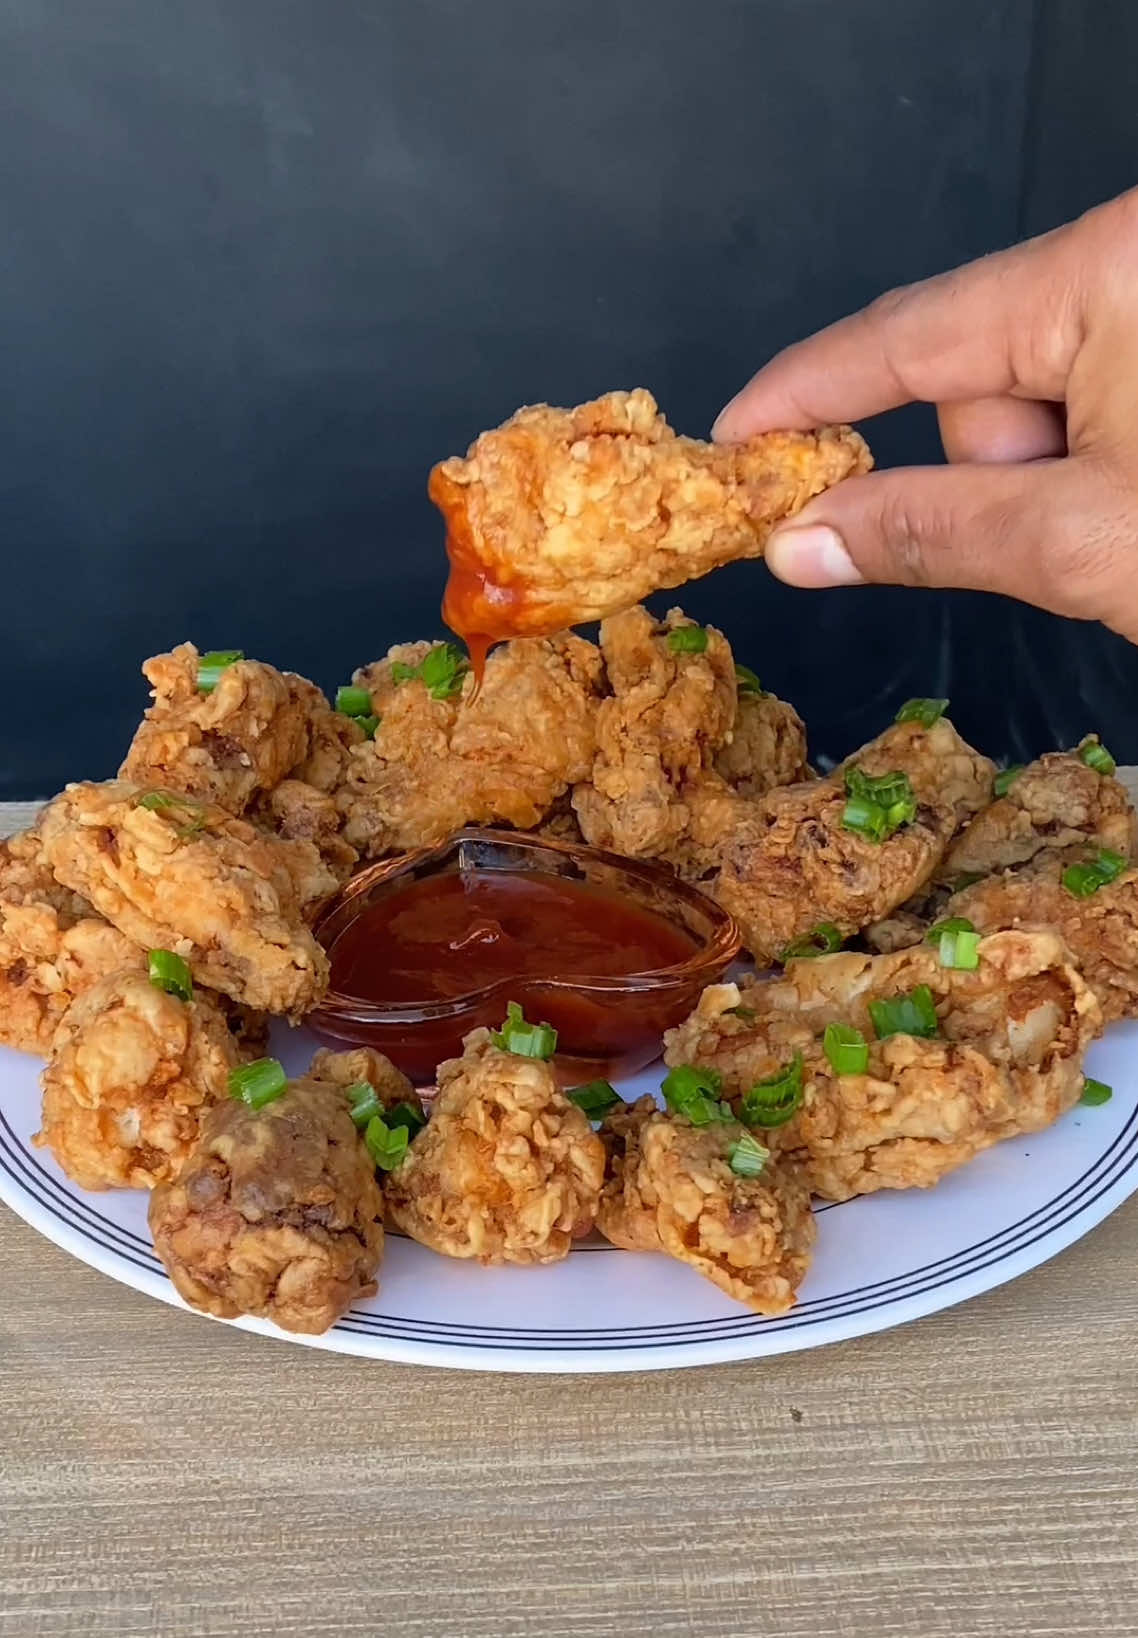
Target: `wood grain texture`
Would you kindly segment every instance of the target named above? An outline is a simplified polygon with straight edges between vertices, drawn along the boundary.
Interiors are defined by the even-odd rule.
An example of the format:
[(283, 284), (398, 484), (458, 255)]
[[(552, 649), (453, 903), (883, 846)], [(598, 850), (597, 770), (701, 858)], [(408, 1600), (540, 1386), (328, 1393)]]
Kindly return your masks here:
[(1138, 1634), (1138, 1199), (1130, 1201), (1086, 1240), (1014, 1284), (900, 1330), (757, 1364), (606, 1378), (496, 1378), (372, 1363), (268, 1341), (159, 1305), (79, 1265), (0, 1207), (0, 1633), (5, 1638), (299, 1638), (383, 1634), (420, 1638), (969, 1638), (1132, 1638)]

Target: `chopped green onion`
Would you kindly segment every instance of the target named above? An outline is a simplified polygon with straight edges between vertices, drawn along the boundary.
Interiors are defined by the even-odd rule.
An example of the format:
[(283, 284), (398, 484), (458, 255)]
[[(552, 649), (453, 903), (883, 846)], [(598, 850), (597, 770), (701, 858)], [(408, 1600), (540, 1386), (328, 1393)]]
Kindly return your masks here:
[(792, 959), (812, 958), (839, 951), (842, 945), (843, 937), (837, 926), (829, 921), (818, 925), (786, 946), (778, 958), (783, 964)]
[(960, 930), (943, 933), (939, 941), (938, 952), (940, 965), (947, 969), (973, 971), (979, 968), (979, 959), (978, 948), (981, 935), (974, 931)]
[(202, 804), (187, 797), (159, 790), (148, 791), (137, 799), (136, 806), (155, 812), (163, 812), (169, 809), (182, 809), (189, 817), (189, 822), (177, 829), (178, 837), (186, 837), (194, 834), (204, 828), (206, 820), (205, 808)]
[(1024, 764), (1013, 764), (997, 773), (994, 783), (994, 792), (997, 797), (1004, 797), (1024, 770)]
[(823, 1048), (830, 1065), (838, 1075), (864, 1074), (868, 1067), (868, 1045), (863, 1034), (855, 1027), (834, 1022), (827, 1025), (823, 1037)]
[(678, 627), (669, 631), (667, 635), (667, 643), (671, 652), (679, 654), (699, 654), (705, 652), (708, 646), (708, 634), (705, 628), (696, 625)]
[(393, 661), (391, 668), (391, 676), (396, 686), (415, 679), (420, 676), (420, 665), (411, 665), (403, 661)]
[(847, 799), (842, 816), (843, 828), (856, 832), (876, 843), (885, 839), (887, 822), (886, 812), (878, 804), (858, 796), (852, 796)]
[(622, 1101), (610, 1083), (602, 1078), (570, 1089), (565, 1096), (592, 1120), (600, 1120), (614, 1107)]
[(895, 771), (879, 776), (868, 776), (856, 765), (846, 770), (845, 779), (847, 798), (842, 817), (843, 827), (861, 834), (875, 843), (885, 840), (903, 825), (912, 821), (916, 815), (917, 805), (908, 776), (902, 771)]
[(285, 1091), (288, 1079), (285, 1070), (279, 1061), (267, 1057), (235, 1068), (228, 1076), (228, 1088), (230, 1096), (241, 1099), (251, 1108), (258, 1110), (279, 1098)]
[(365, 736), (369, 740), (373, 739), (381, 719), (376, 714), (367, 714), (353, 719), (364, 732)]
[(898, 1033), (922, 1038), (932, 1038), (938, 1034), (938, 1020), (931, 992), (927, 985), (919, 985), (910, 994), (888, 999), (869, 1001), (868, 1007), (878, 1039), (883, 1040)]
[(500, 1031), (490, 1031), (493, 1044), (501, 1050), (516, 1055), (536, 1059), (547, 1060), (553, 1057), (557, 1046), (557, 1031), (547, 1023), (530, 1024), (526, 1022), (522, 1008), (516, 1002), (509, 1002), (507, 1010), (507, 1016)]
[(383, 1107), (373, 1086), (367, 1082), (356, 1082), (345, 1088), (345, 1096), (349, 1099), (351, 1117), (357, 1129), (363, 1131), (373, 1116), (382, 1112)]
[(353, 717), (364, 717), (372, 713), (372, 696), (367, 688), (351, 685), (345, 685), (338, 688), (336, 696), (335, 707), (337, 712)]
[(245, 659), (244, 651), (239, 650), (209, 651), (199, 657), (197, 675), (197, 691), (208, 694), (214, 691), (224, 671), (234, 664)]
[(669, 1111), (687, 1118), (693, 1126), (701, 1126), (730, 1117), (730, 1109), (718, 1100), (723, 1078), (719, 1072), (694, 1065), (682, 1065), (673, 1068), (663, 1080), (661, 1088)]
[(754, 1009), (743, 1004), (739, 1004), (735, 1006), (727, 1009), (727, 1015), (734, 1016), (747, 1023), (754, 1022), (758, 1014)]
[(381, 1115), (372, 1115), (364, 1132), (366, 1146), (377, 1168), (386, 1171), (392, 1170), (406, 1153), (410, 1139), (409, 1130), (404, 1126), (390, 1127)]
[(1061, 884), (1076, 897), (1089, 897), (1105, 885), (1113, 881), (1127, 868), (1128, 862), (1123, 855), (1108, 849), (1099, 849), (1093, 860), (1068, 866), (1062, 873)]
[(925, 942), (937, 945), (945, 934), (975, 932), (975, 926), (968, 918), (960, 917), (948, 917), (938, 921), (931, 926), (925, 935)]
[(1081, 747), (1079, 754), (1083, 763), (1103, 775), (1108, 776), (1115, 774), (1117, 764), (1112, 755), (1096, 738)]
[(1112, 1097), (1112, 1088), (1108, 1085), (1087, 1076), (1084, 1080), (1083, 1092), (1080, 1099), (1080, 1103), (1087, 1106), (1097, 1106), (1107, 1103)]
[(747, 666), (736, 663), (735, 670), (737, 689), (740, 694), (748, 694), (758, 696), (763, 696), (765, 692), (756, 673)]
[(384, 1118), (387, 1125), (391, 1130), (397, 1127), (404, 1127), (412, 1138), (427, 1125), (427, 1119), (420, 1105), (403, 1100), (387, 1109)]
[(768, 1129), (783, 1125), (795, 1115), (803, 1104), (803, 1058), (801, 1052), (796, 1052), (789, 1065), (772, 1075), (754, 1084), (743, 1096), (741, 1103), (742, 1119), (749, 1125)]
[(464, 679), (470, 668), (469, 659), (455, 643), (446, 642), (434, 645), (418, 664), (412, 665), (402, 661), (393, 662), (391, 670), (392, 679), (397, 685), (416, 679), (423, 682), (431, 696), (437, 700), (450, 700), (461, 692)]
[(175, 953), (164, 949), (153, 949), (148, 952), (148, 977), (152, 985), (186, 1002), (193, 999), (193, 986), (190, 968), (183, 958)]
[(728, 1163), (732, 1171), (738, 1176), (752, 1178), (760, 1176), (770, 1156), (770, 1150), (759, 1144), (752, 1134), (746, 1133), (743, 1137), (731, 1144), (728, 1150)]
[(896, 714), (895, 723), (900, 724), (910, 722), (916, 722), (927, 728), (931, 726), (942, 717), (949, 704), (948, 698), (914, 698), (906, 702)]

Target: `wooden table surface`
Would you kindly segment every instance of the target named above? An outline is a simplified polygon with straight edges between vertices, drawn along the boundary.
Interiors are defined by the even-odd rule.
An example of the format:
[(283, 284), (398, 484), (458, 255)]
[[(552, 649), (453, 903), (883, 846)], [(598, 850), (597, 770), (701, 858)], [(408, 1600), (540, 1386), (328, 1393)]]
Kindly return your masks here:
[(941, 1638), (1121, 1638), (1138, 1630), (1138, 1196), (1072, 1249), (1011, 1285), (896, 1331), (755, 1364), (604, 1378), (494, 1377), (379, 1364), (267, 1341), (160, 1305), (78, 1264), (0, 1207), (0, 1634), (13, 1638), (400, 1635), (416, 1638)]

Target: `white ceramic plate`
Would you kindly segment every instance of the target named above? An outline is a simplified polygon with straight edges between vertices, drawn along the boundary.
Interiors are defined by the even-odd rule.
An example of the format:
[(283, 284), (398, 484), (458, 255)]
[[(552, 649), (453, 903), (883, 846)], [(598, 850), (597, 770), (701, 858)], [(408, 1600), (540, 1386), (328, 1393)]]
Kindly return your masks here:
[[(820, 1210), (817, 1255), (794, 1311), (777, 1319), (761, 1319), (725, 1297), (692, 1271), (661, 1256), (635, 1255), (589, 1241), (552, 1269), (490, 1269), (442, 1258), (403, 1238), (389, 1236), (378, 1296), (352, 1309), (329, 1334), (295, 1339), (316, 1347), (418, 1364), (489, 1370), (587, 1372), (677, 1367), (754, 1358), (820, 1345), (894, 1326), (969, 1298), (1034, 1268), (1088, 1232), (1138, 1187), (1138, 1023), (1115, 1027), (1089, 1053), (1088, 1072), (1114, 1087), (1113, 1100), (1102, 1107), (1075, 1109), (1045, 1134), (996, 1146), (928, 1192), (885, 1193)], [(0, 1198), (47, 1238), (89, 1265), (165, 1302), (181, 1305), (155, 1254), (147, 1231), (145, 1194), (132, 1192), (84, 1193), (68, 1180), (48, 1154), (30, 1145), (39, 1123), (38, 1061), (0, 1048)], [(278, 1037), (273, 1050), (295, 1071), (307, 1064), (314, 1042), (300, 1031)], [(658, 1086), (659, 1074), (649, 1071), (621, 1088), (630, 1097)], [(264, 1321), (244, 1319), (241, 1328), (280, 1338), (286, 1335)]]

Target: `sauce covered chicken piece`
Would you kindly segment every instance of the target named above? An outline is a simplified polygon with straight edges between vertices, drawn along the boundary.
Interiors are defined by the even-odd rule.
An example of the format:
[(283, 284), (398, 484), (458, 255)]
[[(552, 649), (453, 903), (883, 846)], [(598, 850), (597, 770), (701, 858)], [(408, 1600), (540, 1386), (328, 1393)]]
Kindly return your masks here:
[(837, 1201), (884, 1188), (926, 1187), (1001, 1139), (1044, 1129), (1078, 1101), (1083, 1085), (1082, 1056), (1101, 1027), (1101, 1009), (1054, 933), (1002, 932), (965, 947), (976, 967), (948, 968), (929, 945), (877, 957), (845, 953), (792, 962), (782, 980), (708, 988), (690, 1019), (666, 1036), (666, 1063), (698, 1066), (716, 1076), (716, 1086), (777, 1157), (800, 1165), (814, 1194)]
[(501, 427), (481, 434), (464, 457), (452, 457), (433, 468), (428, 493), (445, 517), (451, 570), (443, 611), (449, 626), (476, 649), (495, 639), (552, 633), (568, 625), (600, 619), (637, 603), (655, 590), (678, 586), (734, 559), (760, 557), (772, 528), (840, 479), (868, 469), (872, 462), (863, 440), (848, 427), (764, 434), (736, 447), (718, 446), (679, 436), (669, 427), (649, 392), (617, 390), (569, 411), (542, 404), (521, 409)]
[(757, 1170), (748, 1176), (733, 1169), (732, 1157), (749, 1138), (744, 1128), (733, 1120), (716, 1120), (697, 1128), (684, 1118), (658, 1110), (651, 1096), (613, 1111), (602, 1124), (601, 1133), (608, 1155), (608, 1172), (596, 1224), (608, 1240), (626, 1250), (662, 1252), (689, 1265), (729, 1295), (762, 1315), (787, 1312), (807, 1271), (816, 1235), (808, 1189), (795, 1168), (762, 1161), (762, 1150), (751, 1144)]
[(226, 1095), (229, 1072), (239, 1063), (240, 1051), (216, 1003), (199, 989), (187, 1000), (154, 985), (144, 971), (130, 970), (103, 978), (75, 1001), (60, 1024), (43, 1078), (43, 1127), (36, 1141), (50, 1148), (63, 1170), (83, 1189), (150, 1188), (175, 1176), (196, 1141), (203, 1113)]
[(323, 1068), (288, 1084), (279, 1097), (258, 1109), (233, 1096), (215, 1105), (203, 1120), (200, 1135), (176, 1180), (158, 1187), (150, 1198), (149, 1222), (156, 1248), (178, 1292), (189, 1305), (220, 1318), (257, 1314), (294, 1333), (318, 1334), (330, 1328), (354, 1300), (374, 1294), (384, 1244), (382, 1195), (372, 1159), (352, 1120), (342, 1077)]
[(759, 964), (769, 964), (798, 939), (827, 923), (843, 938), (884, 917), (915, 894), (934, 873), (959, 825), (990, 800), (995, 766), (967, 745), (943, 716), (927, 727), (918, 721), (897, 722), (828, 777), (775, 790), (737, 810), (718, 847), (718, 868), (710, 890), (740, 923), (746, 946)]
[(40, 823), (45, 858), (60, 881), (86, 897), (105, 918), (142, 947), (169, 949), (187, 959), (201, 983), (253, 1008), (298, 1019), (324, 994), (328, 975), (327, 959), (304, 924), (304, 915), (336, 889), (336, 882), (311, 842), (270, 838), (220, 808), (178, 794), (116, 782), (72, 785), (44, 810)]
[(567, 1257), (574, 1239), (589, 1233), (593, 1225), (604, 1174), (604, 1148), (585, 1115), (560, 1091), (550, 1064), (497, 1048), (486, 1030), (476, 1030), (465, 1040), (463, 1057), (442, 1064), (429, 1124), (412, 1141), (405, 1157), (386, 1179), (385, 1197), (392, 1222), (417, 1241), (444, 1255), (492, 1264), (546, 1264)]

